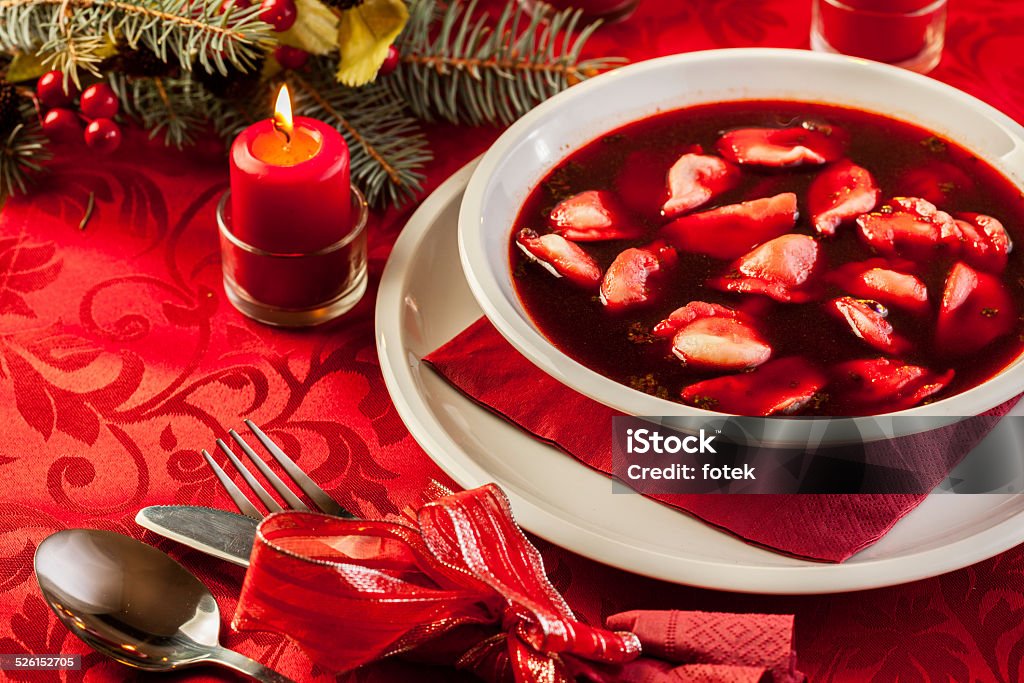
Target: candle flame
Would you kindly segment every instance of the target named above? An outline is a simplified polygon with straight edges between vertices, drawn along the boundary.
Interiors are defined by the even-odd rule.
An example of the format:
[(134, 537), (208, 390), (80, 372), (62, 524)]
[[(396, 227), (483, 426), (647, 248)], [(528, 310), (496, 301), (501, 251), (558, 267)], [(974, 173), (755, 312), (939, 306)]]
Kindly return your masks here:
[(280, 89), (276, 101), (274, 119), (275, 127), (282, 132), (286, 137), (290, 139), (294, 129), (292, 109), (290, 94), (286, 84), (283, 84)]

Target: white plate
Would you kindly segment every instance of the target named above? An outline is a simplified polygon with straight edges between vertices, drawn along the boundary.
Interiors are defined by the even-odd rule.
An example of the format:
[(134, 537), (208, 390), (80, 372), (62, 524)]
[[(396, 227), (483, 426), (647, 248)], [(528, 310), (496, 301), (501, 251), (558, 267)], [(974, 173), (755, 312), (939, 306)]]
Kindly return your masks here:
[(457, 244), (457, 220), (462, 196), (476, 161), (452, 176), (427, 199), (404, 228), (384, 272), (376, 307), (376, 330), (378, 350), (385, 381), (399, 413), (415, 439), (452, 478), (467, 488), (495, 481), (507, 491), (519, 522), (527, 529), (567, 549), (606, 564), (667, 581), (724, 590), (758, 593), (807, 594), (847, 591), (898, 584), (943, 573), (986, 559), (1024, 541), (1024, 495), (932, 495), (879, 542), (840, 565), (805, 562), (754, 547), (675, 510), (635, 494), (612, 494), (612, 481), (554, 448), (541, 443), (467, 399), (421, 362), (421, 358), (459, 333), (482, 314), (461, 272)]

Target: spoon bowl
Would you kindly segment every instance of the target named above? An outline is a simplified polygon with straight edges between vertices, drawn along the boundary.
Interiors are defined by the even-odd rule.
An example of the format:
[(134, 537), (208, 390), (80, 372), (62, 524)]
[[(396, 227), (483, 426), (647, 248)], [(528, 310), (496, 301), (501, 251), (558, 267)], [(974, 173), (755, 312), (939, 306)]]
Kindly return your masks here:
[(72, 529), (53, 534), (40, 543), (35, 554), (35, 573), (45, 600), (68, 629), (95, 650), (128, 666), (148, 671), (169, 671), (202, 664), (220, 665), (269, 683), (287, 683), (288, 679), (249, 658), (221, 647), (219, 643), (220, 615), (216, 600), (204, 584), (180, 564), (158, 549), (126, 536), (111, 531)]

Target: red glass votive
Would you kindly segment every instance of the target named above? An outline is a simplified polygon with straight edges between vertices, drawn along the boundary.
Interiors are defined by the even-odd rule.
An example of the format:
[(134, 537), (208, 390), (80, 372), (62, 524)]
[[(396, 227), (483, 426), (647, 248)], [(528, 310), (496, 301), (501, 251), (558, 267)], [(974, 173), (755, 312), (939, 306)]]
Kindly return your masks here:
[(938, 64), (943, 49), (946, 18), (947, 0), (813, 0), (811, 47), (818, 51), (838, 53), (892, 64), (923, 73), (930, 71)]
[(362, 298), (367, 286), (367, 253), (366, 230), (368, 206), (361, 192), (352, 186), (351, 226), (341, 239), (325, 247), (313, 251), (289, 253), (266, 251), (240, 240), (234, 228), (229, 191), (222, 197), (217, 209), (217, 216), (220, 238), (224, 287), (229, 300), (243, 314), (258, 321), (277, 326), (300, 327), (324, 323), (348, 311)]

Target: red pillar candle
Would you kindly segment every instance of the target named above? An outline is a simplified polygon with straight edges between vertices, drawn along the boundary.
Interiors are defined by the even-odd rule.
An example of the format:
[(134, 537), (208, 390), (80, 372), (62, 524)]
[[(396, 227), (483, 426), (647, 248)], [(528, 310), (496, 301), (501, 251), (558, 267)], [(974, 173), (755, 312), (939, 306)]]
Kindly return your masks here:
[(242, 132), (232, 144), (230, 166), (232, 223), (234, 235), (241, 241), (265, 251), (275, 253), (304, 253), (324, 248), (342, 239), (351, 227), (350, 157), (347, 145), (338, 131), (324, 123), (305, 117), (292, 118), (288, 89), (283, 87), (277, 101), (275, 119), (255, 123)]

